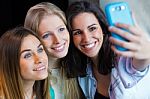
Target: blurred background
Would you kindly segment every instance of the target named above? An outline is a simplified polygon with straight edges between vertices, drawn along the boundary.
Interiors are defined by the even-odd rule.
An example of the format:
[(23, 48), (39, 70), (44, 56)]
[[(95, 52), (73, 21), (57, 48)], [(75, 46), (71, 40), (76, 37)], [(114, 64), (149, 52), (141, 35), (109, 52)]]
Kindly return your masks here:
[(0, 35), (1, 35), (7, 30), (20, 25), (23, 25), (26, 14), (29, 8), (34, 5), (38, 3), (46, 1), (49, 2), (53, 3), (59, 7), (64, 11), (67, 9), (69, 2), (68, 4), (68, 0), (0, 0)]
[[(60, 7), (65, 13), (68, 6), (69, 5), (73, 2), (76, 1), (83, 1), (81, 0), (0, 0), (0, 35), (1, 35), (7, 30), (20, 25), (23, 25), (26, 14), (29, 8), (34, 5), (41, 2), (49, 2), (53, 3), (59, 7)], [(91, 1), (100, 5), (103, 10), (104, 10), (105, 5), (111, 2), (125, 1), (129, 3), (130, 6), (136, 20), (136, 21), (140, 27), (141, 27), (150, 34), (150, 13), (149, 8), (150, 4), (150, 0), (84, 0), (87, 1)]]

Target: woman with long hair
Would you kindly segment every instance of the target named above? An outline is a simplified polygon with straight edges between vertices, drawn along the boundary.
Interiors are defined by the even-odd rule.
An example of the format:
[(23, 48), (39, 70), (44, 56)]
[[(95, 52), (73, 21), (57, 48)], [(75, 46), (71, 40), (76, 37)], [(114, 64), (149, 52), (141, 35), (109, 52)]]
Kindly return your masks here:
[(8, 31), (1, 36), (0, 41), (0, 98), (3, 99), (50, 99), (49, 93), (48, 76), (48, 58), (43, 46), (38, 38), (33, 31), (30, 30), (23, 27), (17, 27), (13, 29)]
[(51, 90), (51, 94), (54, 95), (55, 99), (81, 99), (81, 92), (78, 85), (77, 80), (76, 78), (67, 77), (69, 76), (68, 73), (69, 71), (67, 67), (66, 66), (66, 61), (68, 61), (68, 59), (66, 58), (68, 51), (70, 40), (68, 29), (67, 30), (66, 24), (67, 24), (64, 12), (59, 8), (55, 5), (51, 3), (46, 2), (42, 2), (38, 4), (37, 4), (29, 9), (26, 16), (24, 26), (31, 29), (31, 30), (35, 31), (40, 38), (46, 48), (48, 54), (49, 60), (50, 80), (51, 87), (50, 90)]
[[(70, 46), (70, 50), (68, 56), (70, 55), (70, 60), (72, 60), (71, 65), (68, 65), (73, 74), (77, 73), (75, 76), (83, 75), (87, 75), (83, 78), (79, 77), (79, 83), (86, 97), (92, 99), (110, 99), (108, 98), (115, 99), (144, 99), (149, 97), (150, 95), (149, 93), (150, 87), (148, 87), (148, 83), (150, 80), (149, 76), (150, 74), (149, 65), (150, 67), (150, 56), (149, 52), (150, 48), (150, 41), (148, 37), (139, 27), (135, 26), (131, 26), (126, 24), (116, 23), (115, 27), (108, 27), (107, 21), (103, 12), (98, 5), (94, 4), (90, 2), (82, 1), (78, 1), (70, 5), (67, 11), (67, 17), (68, 27), (70, 31), (71, 42)], [(110, 32), (117, 33), (115, 34), (122, 36), (129, 41), (122, 41), (112, 37)], [(116, 44), (129, 50), (127, 51), (121, 51), (116, 49), (111, 43)], [(140, 94), (144, 90), (147, 90), (145, 94)], [(115, 52), (118, 56), (117, 58), (114, 52)]]

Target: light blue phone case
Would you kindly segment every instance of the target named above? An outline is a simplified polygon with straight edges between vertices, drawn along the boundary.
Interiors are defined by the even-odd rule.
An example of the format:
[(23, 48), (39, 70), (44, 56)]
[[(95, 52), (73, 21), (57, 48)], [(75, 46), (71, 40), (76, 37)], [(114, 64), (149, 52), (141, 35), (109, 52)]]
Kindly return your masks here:
[[(105, 11), (108, 22), (110, 26), (114, 26), (114, 25), (116, 22), (123, 23), (131, 25), (133, 25), (133, 21), (131, 16), (131, 12), (130, 12), (128, 4), (125, 2), (114, 2), (116, 3), (111, 3), (107, 5), (106, 4)], [(114, 33), (112, 33), (112, 36), (118, 39), (127, 41), (127, 40), (120, 36)], [(126, 51), (127, 49), (124, 48), (117, 45), (116, 46), (117, 49), (122, 51)]]

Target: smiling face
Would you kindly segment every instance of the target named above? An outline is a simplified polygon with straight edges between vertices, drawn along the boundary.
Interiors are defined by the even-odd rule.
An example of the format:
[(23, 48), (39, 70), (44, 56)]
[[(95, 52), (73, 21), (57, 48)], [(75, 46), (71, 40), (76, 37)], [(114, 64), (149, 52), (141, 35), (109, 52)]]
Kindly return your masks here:
[(35, 37), (31, 35), (29, 35), (23, 39), (21, 47), (20, 56), (20, 65), (21, 75), (24, 80), (40, 80), (45, 79), (48, 75), (48, 58), (45, 51), (44, 52), (43, 46), (42, 46), (40, 41)]
[(46, 16), (42, 19), (40, 24), (39, 27), (39, 33), (40, 37), (48, 51), (48, 54), (52, 57), (57, 58), (61, 58), (65, 56), (66, 56), (67, 52), (68, 52), (69, 42), (70, 42), (69, 39), (69, 33), (67, 29), (65, 24), (64, 23), (61, 18), (56, 15), (49, 15), (47, 16)]
[(83, 13), (81, 13), (74, 17), (74, 19), (72, 21), (72, 26), (73, 40), (76, 47), (83, 53), (89, 57), (93, 58), (98, 56), (99, 51), (102, 45), (103, 39), (103, 35), (102, 30), (98, 21), (94, 14), (85, 12)]

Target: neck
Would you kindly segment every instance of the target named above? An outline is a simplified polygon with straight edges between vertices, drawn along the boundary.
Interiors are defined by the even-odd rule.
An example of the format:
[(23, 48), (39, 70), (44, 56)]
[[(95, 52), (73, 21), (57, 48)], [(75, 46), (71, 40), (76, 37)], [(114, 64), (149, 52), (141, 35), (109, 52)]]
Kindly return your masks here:
[(27, 81), (23, 82), (23, 85), (25, 93), (25, 99), (32, 99), (33, 97), (33, 86), (35, 82), (36, 81)]
[(59, 68), (60, 66), (59, 65), (60, 59), (56, 58), (53, 58), (49, 57), (49, 69)]
[(111, 74), (104, 75), (99, 73), (98, 70), (99, 69), (93, 68), (93, 73), (95, 78), (97, 82), (97, 89), (98, 93), (99, 93), (106, 97), (109, 97), (108, 88), (109, 90), (110, 82), (110, 78), (111, 80), (110, 75)]
[(98, 62), (99, 58), (98, 60), (98, 55), (96, 56), (91, 58), (92, 61), (94, 65), (92, 66), (95, 68), (97, 68)]

